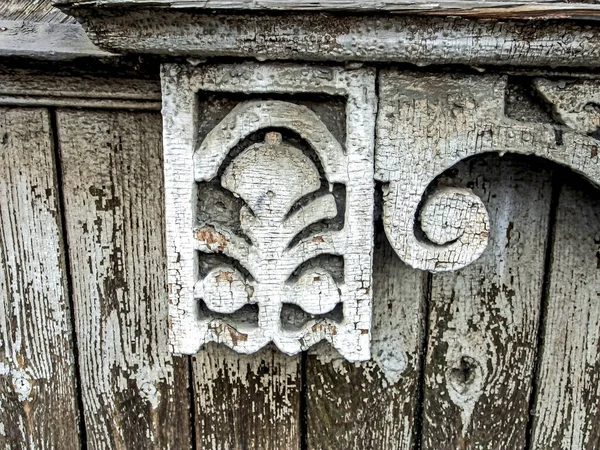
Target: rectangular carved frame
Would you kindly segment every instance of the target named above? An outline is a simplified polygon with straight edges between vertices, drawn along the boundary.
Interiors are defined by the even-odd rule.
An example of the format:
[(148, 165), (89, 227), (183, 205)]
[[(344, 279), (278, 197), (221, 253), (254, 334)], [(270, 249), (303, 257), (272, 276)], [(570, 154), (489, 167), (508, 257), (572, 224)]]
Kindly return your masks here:
[[(373, 212), (373, 172), (375, 116), (376, 112), (375, 71), (371, 69), (348, 70), (343, 68), (289, 64), (232, 64), (195, 67), (176, 64), (164, 64), (161, 70), (163, 102), (166, 212), (171, 344), (175, 353), (193, 354), (205, 343), (212, 341), (224, 343), (239, 352), (251, 353), (271, 341), (288, 354), (298, 353), (325, 338), (348, 360), (366, 360), (370, 358)], [(299, 331), (284, 330), (276, 314), (276, 305), (269, 313), (259, 314), (259, 330), (239, 330), (221, 318), (202, 317), (193, 291), (198, 275), (195, 251), (222, 253), (227, 246), (227, 237), (219, 233), (199, 236), (194, 227), (195, 184), (200, 172), (192, 163), (196, 151), (211, 153), (202, 147), (197, 136), (196, 109), (201, 92), (211, 92), (255, 94), (323, 94), (346, 97), (346, 136), (344, 161), (337, 161), (337, 166), (344, 169), (345, 174), (335, 174), (336, 161), (330, 161), (325, 170), (328, 179), (346, 176), (346, 203), (344, 228), (332, 239), (331, 248), (344, 257), (344, 285), (340, 292), (344, 319), (335, 323), (327, 319), (314, 321)], [(210, 165), (219, 164), (209, 157)]]

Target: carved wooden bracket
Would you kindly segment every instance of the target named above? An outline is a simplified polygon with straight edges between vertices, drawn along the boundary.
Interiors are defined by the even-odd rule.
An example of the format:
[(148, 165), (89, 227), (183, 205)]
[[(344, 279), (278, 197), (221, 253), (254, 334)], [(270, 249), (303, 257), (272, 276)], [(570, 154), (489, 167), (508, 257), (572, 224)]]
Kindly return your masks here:
[(553, 103), (556, 118), (567, 126), (580, 125), (575, 129), (549, 124), (523, 122), (505, 117), (506, 77), (493, 75), (428, 75), (383, 71), (379, 79), (380, 95), (375, 166), (377, 179), (384, 182), (384, 224), (388, 238), (401, 259), (413, 267), (434, 272), (460, 269), (476, 260), (486, 248), (488, 233), (488, 215), (481, 200), (467, 189), (445, 188), (425, 196), (428, 186), (441, 173), (467, 157), (488, 152), (529, 154), (539, 156), (569, 167), (595, 183), (600, 184), (599, 141), (583, 133), (596, 130), (592, 125), (599, 123), (600, 114), (592, 105), (600, 93), (600, 83), (559, 84), (538, 79), (534, 85), (541, 95)]
[(164, 138), (172, 344), (177, 353), (194, 353), (207, 341), (221, 342), (240, 352), (251, 353), (272, 342), (289, 355), (299, 352), (325, 338), (348, 360), (368, 360), (371, 325), (371, 266), (373, 246), (374, 179), (383, 183), (383, 220), (388, 239), (401, 259), (415, 268), (434, 272), (460, 269), (477, 259), (486, 248), (488, 236), (488, 215), (483, 202), (468, 189), (448, 186), (429, 193), (429, 186), (437, 176), (466, 157), (487, 152), (533, 154), (569, 167), (600, 184), (599, 141), (593, 137), (600, 122), (596, 103), (600, 95), (600, 85), (595, 82), (564, 83), (538, 79), (533, 84), (541, 98), (552, 104), (556, 124), (524, 122), (505, 116), (506, 76), (493, 75), (439, 75), (383, 70), (379, 78), (379, 111), (376, 124), (375, 71), (285, 64), (206, 65), (198, 68), (169, 64), (162, 67)]
[[(290, 355), (326, 339), (348, 360), (364, 360), (370, 357), (372, 250), (374, 193), (373, 160), (376, 99), (374, 71), (287, 65), (248, 65), (207, 66), (196, 69), (180, 65), (165, 65), (162, 69), (166, 195), (171, 315), (171, 341), (176, 353), (194, 353), (207, 341), (221, 342), (240, 352), (251, 353), (271, 342)], [(313, 105), (316, 97), (324, 111), (339, 110), (336, 114), (319, 115), (305, 105), (308, 98)]]

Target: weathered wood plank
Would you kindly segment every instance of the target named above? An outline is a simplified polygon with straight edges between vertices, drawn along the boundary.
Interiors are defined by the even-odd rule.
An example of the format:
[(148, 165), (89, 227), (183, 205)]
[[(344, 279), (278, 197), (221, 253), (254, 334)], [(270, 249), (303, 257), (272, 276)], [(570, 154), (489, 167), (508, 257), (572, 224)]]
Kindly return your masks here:
[(80, 57), (112, 57), (111, 53), (102, 50), (94, 45), (79, 24), (74, 24), (25, 22), (20, 20), (9, 20), (1, 19), (0, 24), (0, 56), (23, 56), (31, 58), (51, 60), (70, 60)]
[(76, 22), (73, 18), (68, 16), (52, 5), (52, 0), (7, 0), (0, 3), (0, 19), (13, 20), (20, 20), (30, 22), (48, 22), (59, 23)]
[(491, 17), (533, 17), (537, 16), (550, 17), (554, 16), (565, 17), (588, 15), (589, 16), (600, 13), (600, 2), (573, 2), (554, 0), (522, 1), (506, 0), (439, 0), (435, 2), (427, 0), (305, 0), (292, 2), (285, 0), (57, 0), (58, 5), (90, 6), (141, 6), (148, 5), (166, 8), (196, 8), (200, 10), (276, 10), (299, 11), (305, 10), (320, 11), (390, 11), (398, 13), (439, 14), (454, 14)]
[(149, 80), (96, 76), (70, 76), (63, 73), (41, 73), (35, 70), (14, 69), (7, 73), (0, 73), (0, 96), (54, 97), (58, 100), (63, 99), (74, 99), (83, 100), (88, 99), (103, 100), (156, 101), (160, 103), (161, 99), (161, 90), (159, 80)]
[(167, 306), (161, 132), (161, 116), (155, 113), (115, 112), (60, 110), (56, 113), (59, 133), (74, 302), (82, 377), (82, 388), (89, 449), (138, 448), (189, 449), (190, 433), (187, 359), (171, 357), (167, 339)]
[(259, 450), (300, 450), (300, 356), (287, 356), (271, 346), (251, 355), (241, 355), (224, 346), (211, 343), (205, 346), (193, 359), (195, 386), (196, 445), (198, 449), (223, 450), (236, 449)]
[(470, 187), (484, 201), (490, 216), (489, 245), (479, 260), (458, 272), (433, 275), (426, 363), (422, 437), (422, 448), (426, 450), (451, 449), (513, 449), (525, 447), (531, 386), (539, 320), (545, 259), (545, 253), (551, 201), (551, 176), (539, 160), (513, 156), (501, 158), (495, 155), (489, 155), (458, 164), (440, 183)]
[(347, 449), (362, 448), (369, 449), (412, 450), (417, 440), (415, 433), (415, 416), (417, 409), (418, 385), (424, 325), (423, 308), (425, 302), (427, 273), (413, 269), (401, 262), (387, 241), (383, 229), (379, 226), (374, 251), (372, 362), (350, 364), (338, 355), (328, 358), (322, 355), (328, 349), (320, 348), (318, 357), (314, 352), (308, 356), (306, 374), (307, 398), (307, 450)]
[(543, 24), (533, 21), (508, 21), (471, 20), (463, 18), (420, 17), (400, 15), (353, 15), (343, 16), (326, 13), (213, 14), (190, 11), (155, 9), (123, 11), (123, 10), (73, 8), (69, 11), (79, 18), (94, 43), (111, 51), (203, 57), (222, 56), (265, 59), (335, 61), (371, 61), (406, 62), (419, 65), (438, 64), (457, 64), (507, 66), (596, 67), (600, 66), (600, 27), (562, 21), (549, 21)]
[(532, 428), (532, 449), (598, 449), (600, 445), (600, 357), (600, 304), (598, 300), (600, 296), (599, 245), (600, 209), (598, 202), (598, 191), (583, 182), (567, 183), (561, 191), (558, 202), (547, 298), (547, 311), (542, 338), (542, 352), (539, 365), (535, 406)]
[(56, 173), (49, 113), (44, 109), (20, 109), (0, 108), (0, 448), (22, 448), (79, 449), (77, 399), (70, 309), (69, 304)]

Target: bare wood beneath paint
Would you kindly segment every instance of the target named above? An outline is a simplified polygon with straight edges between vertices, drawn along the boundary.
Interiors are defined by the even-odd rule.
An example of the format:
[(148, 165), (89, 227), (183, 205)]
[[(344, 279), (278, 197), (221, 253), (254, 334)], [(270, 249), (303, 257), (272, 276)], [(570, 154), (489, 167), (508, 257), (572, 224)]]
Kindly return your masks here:
[(412, 0), (408, 1), (396, 0), (305, 0), (292, 2), (283, 0), (57, 0), (56, 5), (87, 6), (105, 7), (110, 6), (141, 7), (146, 6), (165, 8), (192, 8), (200, 10), (247, 10), (266, 11), (273, 10), (296, 11), (345, 11), (410, 13), (443, 15), (447, 14), (466, 15), (478, 17), (572, 17), (596, 15), (600, 13), (600, 5), (588, 2), (573, 2), (550, 0), (528, 1), (501, 0), (497, 1), (485, 0), (458, 1), (454, 0), (441, 0), (434, 2), (427, 0)]
[(469, 186), (482, 198), (490, 216), (490, 241), (481, 258), (462, 270), (446, 274), (434, 274), (432, 278), (424, 394), (421, 441), (423, 450), (455, 449), (508, 449), (525, 448), (537, 341), (552, 190), (551, 173), (539, 160), (489, 154), (473, 160), (461, 162), (440, 178), (439, 183), (445, 185)]
[(419, 439), (416, 423), (420, 421), (418, 403), (424, 328), (424, 308), (427, 291), (427, 273), (417, 271), (402, 263), (387, 241), (380, 223), (375, 237), (373, 271), (373, 314), (372, 361), (351, 364), (329, 349), (322, 347), (310, 352), (307, 359), (306, 377), (307, 395), (307, 450), (371, 449), (392, 450), (413, 450)]
[(585, 24), (551, 21), (542, 24), (534, 21), (504, 21), (500, 22), (459, 18), (422, 17), (396, 15), (339, 16), (325, 13), (271, 14), (205, 14), (175, 10), (150, 9), (125, 11), (121, 10), (73, 8), (71, 12), (83, 22), (90, 37), (95, 44), (114, 52), (127, 52), (202, 57), (222, 56), (265, 59), (333, 61), (372, 61), (405, 62), (418, 65), (441, 64), (457, 64), (507, 66), (600, 67), (600, 28)]
[(75, 450), (80, 448), (72, 325), (67, 285), (67, 274), (58, 195), (58, 190), (49, 113), (44, 109), (0, 108), (0, 447), (5, 448), (37, 448)]
[(594, 450), (599, 448), (600, 442), (600, 357), (600, 285), (599, 252), (600, 208), (598, 202), (598, 191), (580, 180), (575, 181), (565, 173), (561, 178), (568, 181), (561, 190), (557, 207), (544, 326), (541, 343), (535, 400), (535, 412), (532, 416), (532, 449), (565, 449)]
[(301, 356), (286, 356), (273, 347), (267, 347), (252, 355), (240, 355), (223, 346), (211, 343), (193, 357), (196, 429), (196, 449), (201, 450), (225, 450), (236, 449), (259, 450), (300, 450), (301, 416)]
[(167, 341), (167, 322), (166, 261), (163, 229), (164, 217), (161, 135), (161, 119), (158, 113), (111, 111), (85, 111), (64, 109), (57, 112), (66, 215), (81, 374), (84, 412), (86, 417), (87, 449), (156, 448), (188, 448), (190, 443), (188, 376), (187, 360), (172, 357)]

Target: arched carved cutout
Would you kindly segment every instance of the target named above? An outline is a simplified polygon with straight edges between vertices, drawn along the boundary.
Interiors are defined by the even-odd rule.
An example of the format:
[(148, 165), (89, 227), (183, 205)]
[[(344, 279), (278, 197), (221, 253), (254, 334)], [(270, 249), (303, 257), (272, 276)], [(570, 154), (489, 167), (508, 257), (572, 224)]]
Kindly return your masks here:
[(194, 153), (194, 164), (196, 181), (206, 181), (215, 177), (226, 156), (235, 145), (250, 134), (265, 128), (286, 128), (299, 134), (316, 152), (320, 159), (326, 173), (330, 174), (329, 181), (333, 183), (345, 183), (348, 177), (346, 172), (347, 168), (344, 152), (339, 142), (335, 139), (321, 120), (315, 113), (305, 106), (283, 101), (271, 100), (256, 100), (239, 103), (213, 130), (211, 130)]
[[(385, 182), (383, 219), (385, 229), (391, 244), (401, 259), (413, 267), (434, 272), (460, 269), (478, 258), (487, 245), (488, 216), (480, 199), (466, 189), (444, 188), (423, 199), (429, 185), (442, 172), (466, 157), (488, 152), (529, 154), (539, 156), (568, 167), (581, 174), (595, 184), (600, 184), (600, 161), (598, 157), (598, 141), (590, 136), (559, 125), (523, 122), (506, 117), (504, 99), (507, 80), (504, 76), (438, 75), (409, 74), (385, 70), (380, 77), (380, 106), (377, 127), (376, 179)], [(547, 85), (538, 81), (536, 85), (538, 89), (549, 89)], [(425, 237), (419, 237), (418, 226)]]
[[(171, 343), (177, 353), (195, 353), (205, 342), (216, 341), (243, 353), (252, 353), (271, 341), (287, 354), (297, 353), (322, 340), (328, 341), (348, 360), (362, 360), (370, 358), (371, 272), (373, 224), (374, 73), (369, 70), (327, 69), (332, 77), (323, 79), (323, 68), (288, 65), (242, 65), (208, 66), (194, 69), (178, 65), (164, 65), (162, 70), (166, 194), (171, 314)], [(202, 91), (252, 94), (319, 93), (345, 97), (345, 147), (341, 145), (317, 114), (304, 105), (282, 100), (249, 100), (238, 104), (211, 130), (195, 135), (199, 129), (196, 115)], [(233, 222), (211, 219), (211, 214), (198, 214), (199, 204), (205, 209), (210, 202), (198, 202), (207, 186), (216, 184), (222, 189), (214, 198), (224, 202), (228, 194), (239, 209), (238, 230), (228, 226)], [(283, 304), (303, 311), (303, 321), (299, 327), (282, 322)], [(275, 130), (291, 130), (303, 140), (302, 146)], [(313, 225), (339, 218), (340, 223), (314, 232)], [(265, 130), (264, 141), (247, 145), (261, 130)], [(310, 156), (315, 153), (322, 170)], [(341, 258), (343, 270), (339, 271), (337, 258)], [(273, 80), (267, 86), (262, 80)], [(342, 191), (343, 201), (336, 197)], [(231, 217), (229, 212), (220, 216)]]

